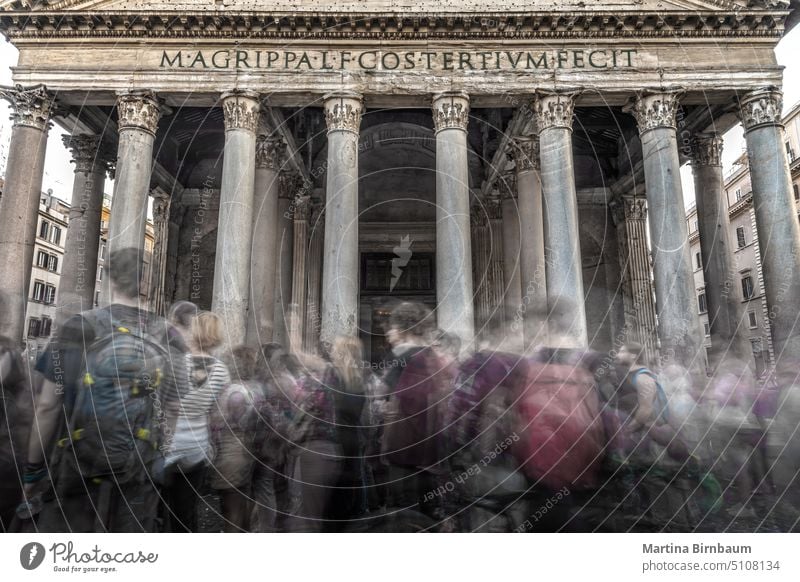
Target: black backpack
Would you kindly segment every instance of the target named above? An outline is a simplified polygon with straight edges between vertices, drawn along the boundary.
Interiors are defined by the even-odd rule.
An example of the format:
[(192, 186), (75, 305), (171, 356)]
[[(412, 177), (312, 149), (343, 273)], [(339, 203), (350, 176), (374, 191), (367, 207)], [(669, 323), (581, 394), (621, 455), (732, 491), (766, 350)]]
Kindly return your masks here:
[(69, 423), (68, 435), (57, 443), (67, 464), (84, 479), (112, 478), (119, 483), (140, 480), (150, 473), (154, 463), (159, 456), (160, 433), (157, 412), (160, 408), (159, 390), (169, 365), (169, 352), (146, 331), (147, 321), (140, 321), (137, 327), (123, 325), (113, 320), (96, 317), (94, 323), (97, 338), (86, 350), (81, 374), (76, 384), (76, 393)]

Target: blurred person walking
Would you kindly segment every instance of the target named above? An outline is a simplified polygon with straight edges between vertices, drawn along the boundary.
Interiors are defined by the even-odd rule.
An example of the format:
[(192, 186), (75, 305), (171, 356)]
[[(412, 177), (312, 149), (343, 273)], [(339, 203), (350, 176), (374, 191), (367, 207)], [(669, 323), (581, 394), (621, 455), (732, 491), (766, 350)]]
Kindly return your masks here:
[[(20, 476), (24, 470), (26, 463), (28, 441), (33, 413), (33, 396), (31, 384), (28, 380), (27, 363), (19, 348), (19, 343), (0, 335), (0, 533), (9, 531), (17, 504), (22, 495), (22, 483)], [(0, 292), (0, 312), (7, 308), (4, 294)]]
[(447, 397), (452, 390), (453, 369), (445, 363), (426, 342), (433, 329), (433, 317), (429, 309), (421, 304), (405, 302), (395, 307), (391, 314), (387, 339), (391, 344), (394, 357), (384, 380), (389, 396), (384, 415), (383, 455), (389, 465), (389, 494), (391, 507), (416, 508), (432, 516), (441, 517), (442, 507), (438, 502), (431, 503), (426, 494), (436, 489), (438, 481), (446, 470), (441, 464), (445, 456), (445, 446), (443, 434)]
[(251, 491), (255, 461), (254, 453), (257, 448), (259, 413), (264, 408), (265, 394), (264, 388), (256, 378), (257, 350), (244, 346), (238, 346), (231, 351), (226, 363), (233, 380), (217, 396), (216, 405), (212, 407), (209, 422), (211, 441), (214, 453), (209, 473), (209, 486), (220, 494), (225, 532), (235, 532), (249, 531), (253, 505)]
[(220, 316), (204, 310), (191, 320), (190, 353), (185, 354), (183, 366), (187, 371), (190, 389), (179, 401), (174, 412), (176, 416), (175, 430), (166, 452), (165, 467), (168, 482), (164, 492), (171, 532), (196, 532), (198, 528), (198, 502), (205, 492), (207, 471), (212, 455), (212, 449), (209, 434), (209, 414), (219, 393), (231, 383), (228, 367), (212, 354), (223, 342), (222, 332), (223, 328)]
[(255, 447), (256, 463), (253, 479), (253, 491), (255, 502), (254, 530), (269, 533), (285, 530), (286, 517), (290, 514), (289, 491), (290, 467), (288, 461), (289, 442), (288, 429), (294, 410), (294, 404), (299, 388), (298, 381), (291, 369), (290, 357), (279, 343), (271, 343), (261, 346), (261, 357), (257, 365), (257, 376), (264, 391), (264, 395), (258, 415), (259, 428)]
[[(109, 257), (110, 305), (74, 316), (65, 322), (39, 359), (36, 368), (45, 377), (42, 388), (35, 398), (35, 429), (31, 433), (24, 476), (26, 502), (29, 510), (36, 495), (46, 489), (44, 507), (36, 523), (38, 530), (49, 532), (147, 532), (155, 530), (158, 497), (156, 481), (159, 477), (165, 426), (165, 412), (188, 390), (184, 361), (185, 345), (164, 319), (139, 307), (142, 261), (139, 249), (127, 248), (113, 251)], [(56, 446), (54, 454), (48, 454), (54, 438)], [(47, 487), (47, 477), (52, 479), (52, 488)]]

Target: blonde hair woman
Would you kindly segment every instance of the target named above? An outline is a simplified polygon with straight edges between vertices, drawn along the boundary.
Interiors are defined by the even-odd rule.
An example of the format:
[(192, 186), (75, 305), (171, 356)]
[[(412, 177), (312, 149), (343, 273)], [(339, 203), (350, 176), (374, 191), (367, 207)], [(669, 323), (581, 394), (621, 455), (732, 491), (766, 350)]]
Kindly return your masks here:
[(173, 532), (197, 531), (197, 500), (202, 494), (208, 465), (211, 461), (212, 449), (209, 436), (209, 413), (219, 393), (231, 383), (228, 367), (211, 354), (223, 344), (222, 319), (214, 313), (206, 311), (198, 314), (191, 322), (190, 353), (185, 354), (190, 388), (179, 404), (175, 431), (167, 450), (165, 463), (168, 469), (172, 468), (173, 478), (166, 491), (166, 498)]

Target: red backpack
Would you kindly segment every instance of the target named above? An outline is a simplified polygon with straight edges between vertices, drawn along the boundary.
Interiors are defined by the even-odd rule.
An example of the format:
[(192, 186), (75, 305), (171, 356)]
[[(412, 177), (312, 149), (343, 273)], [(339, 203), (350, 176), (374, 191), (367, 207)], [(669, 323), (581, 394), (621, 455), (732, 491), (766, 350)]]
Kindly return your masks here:
[(527, 478), (555, 490), (565, 487), (578, 490), (597, 486), (605, 445), (604, 427), (600, 413), (600, 403), (594, 385), (593, 376), (580, 365), (553, 363), (530, 363), (516, 405), (519, 439), (511, 449)]

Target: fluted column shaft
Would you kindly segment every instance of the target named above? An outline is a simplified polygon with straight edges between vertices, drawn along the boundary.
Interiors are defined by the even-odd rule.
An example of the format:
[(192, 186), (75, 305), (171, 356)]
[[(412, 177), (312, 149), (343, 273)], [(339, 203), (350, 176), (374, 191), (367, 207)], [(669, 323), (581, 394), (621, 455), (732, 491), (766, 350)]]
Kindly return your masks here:
[(521, 228), (516, 186), (516, 174), (509, 174), (504, 179), (501, 190), (505, 194), (502, 199), (502, 213), (503, 225), (502, 229), (504, 276), (504, 317), (506, 322), (516, 322), (518, 325), (510, 325), (505, 331), (515, 343), (519, 343), (523, 338), (522, 313), (522, 305), (523, 297), (520, 273), (521, 249)]
[(787, 154), (782, 135), (782, 93), (773, 87), (748, 93), (741, 101), (741, 112), (746, 138), (756, 223), (763, 266), (764, 284), (776, 358), (779, 363), (796, 362), (800, 356), (800, 257), (800, 227), (798, 223)]
[(310, 237), (308, 257), (307, 302), (304, 346), (306, 351), (316, 353), (319, 347), (321, 297), (320, 297), (322, 278), (322, 265), (324, 245), (324, 224), (325, 220), (324, 203), (317, 202), (312, 206), (313, 212), (310, 224)]
[(433, 111), (436, 135), (437, 267), (437, 311), (439, 328), (460, 337), (465, 348), (474, 341), (474, 320), (470, 226), (470, 196), (467, 133), (470, 108), (468, 96), (462, 93), (449, 92), (434, 96)]
[(358, 236), (358, 143), (363, 106), (361, 97), (352, 93), (339, 93), (326, 96), (325, 101), (325, 114), (328, 130), (325, 239), (323, 265), (323, 286), (321, 340), (328, 347), (337, 336), (356, 336), (358, 331), (359, 267)]
[(43, 175), (48, 132), (52, 105), (52, 96), (42, 87), (27, 89), (18, 87), (14, 89), (0, 89), (0, 96), (11, 103), (13, 126), (7, 162), (3, 195), (0, 199), (0, 291), (0, 334), (15, 341), (22, 340), (25, 329), (25, 314), (29, 292)]
[[(520, 272), (522, 301), (525, 311), (542, 312), (547, 305), (546, 268), (544, 246), (544, 224), (539, 157), (539, 137), (517, 137), (512, 150), (517, 174), (518, 207), (522, 245), (520, 251)], [(542, 331), (534, 316), (528, 314), (528, 318), (523, 316), (524, 338), (526, 346), (544, 339), (536, 336)]]
[(169, 223), (171, 204), (171, 198), (158, 187), (153, 192), (153, 212), (154, 246), (153, 250), (150, 286), (148, 295), (151, 311), (161, 316), (165, 316), (168, 307), (165, 294), (165, 282), (170, 231)]
[[(628, 338), (643, 345), (645, 354), (645, 363), (655, 365), (658, 359), (656, 311), (651, 273), (647, 231), (647, 207), (645, 198), (623, 197), (612, 205), (616, 224), (620, 263), (622, 267), (625, 333), (623, 340), (627, 342)], [(621, 347), (618, 342), (615, 348)]]
[(159, 105), (153, 93), (144, 91), (125, 93), (119, 96), (117, 102), (119, 138), (115, 176), (115, 183), (108, 235), (109, 251), (130, 247), (140, 249), (143, 253), (147, 215), (148, 199), (153, 163), (153, 148), (159, 120), (161, 115)]
[(110, 162), (101, 152), (100, 144), (101, 140), (100, 136), (90, 135), (63, 135), (63, 141), (66, 147), (71, 150), (75, 171), (71, 204), (57, 301), (58, 307), (57, 324), (61, 324), (71, 316), (94, 307), (94, 296), (97, 270), (103, 199), (106, 173)]
[(650, 219), (649, 224), (652, 245), (659, 333), (661, 344), (662, 365), (677, 363), (692, 372), (699, 384), (705, 377), (705, 365), (703, 353), (703, 334), (699, 318), (682, 189), (676, 131), (676, 115), (680, 96), (675, 93), (646, 93), (639, 96), (632, 105), (631, 110), (637, 121), (642, 143), (646, 193)]
[(725, 192), (721, 158), (723, 145), (721, 137), (715, 134), (699, 134), (694, 138), (692, 163), (703, 269), (705, 282), (705, 290), (712, 346), (713, 360), (729, 355), (751, 363), (753, 358), (752, 349), (745, 333), (745, 317), (739, 280), (733, 264), (733, 247), (730, 238), (730, 222), (727, 197)]
[(282, 139), (276, 137), (258, 136), (256, 147), (256, 162), (254, 196), (253, 231), (251, 258), (250, 306), (247, 335), (249, 345), (261, 345), (273, 341), (274, 329), (276, 274), (279, 252), (277, 237), (279, 218), (279, 207), (280, 173), (285, 147)]
[(573, 96), (568, 94), (545, 94), (538, 97), (534, 105), (539, 133), (541, 174), (544, 222), (544, 241), (546, 264), (546, 283), (549, 320), (553, 339), (557, 341), (567, 341), (573, 345), (582, 347), (587, 345), (587, 331), (581, 261), (577, 203), (572, 146), (572, 119), (574, 107)]
[(475, 290), (474, 306), (476, 321), (476, 335), (485, 335), (484, 328), (487, 323), (489, 314), (488, 289), (488, 260), (488, 244), (487, 240), (488, 234), (486, 213), (484, 209), (476, 206), (472, 208), (471, 219), (471, 230), (473, 261), (473, 286)]
[(306, 196), (297, 200), (294, 221), (294, 236), (292, 289), (290, 337), (290, 346), (293, 351), (303, 350), (303, 343), (306, 306), (307, 280), (308, 230), (308, 223), (310, 208), (310, 197)]
[(487, 200), (488, 221), (485, 241), (488, 246), (485, 251), (487, 264), (487, 273), (486, 277), (488, 309), (488, 320), (491, 326), (504, 335), (510, 330), (511, 322), (505, 320), (504, 297), (505, 286), (503, 269), (504, 259), (503, 224), (502, 213), (502, 203), (500, 197), (494, 197)]
[(276, 237), (276, 252), (279, 258), (276, 270), (274, 309), (274, 316), (273, 320), (274, 330), (273, 340), (283, 346), (289, 348), (289, 326), (292, 283), (294, 235), (294, 200), (299, 188), (299, 176), (289, 173), (285, 173), (281, 175), (278, 203), (278, 217)]
[(225, 326), (225, 342), (230, 348), (245, 342), (249, 299), (255, 180), (256, 140), (260, 116), (260, 106), (258, 96), (250, 92), (233, 91), (222, 95), (222, 104), (225, 117), (225, 143), (220, 201), (212, 309), (221, 316)]

